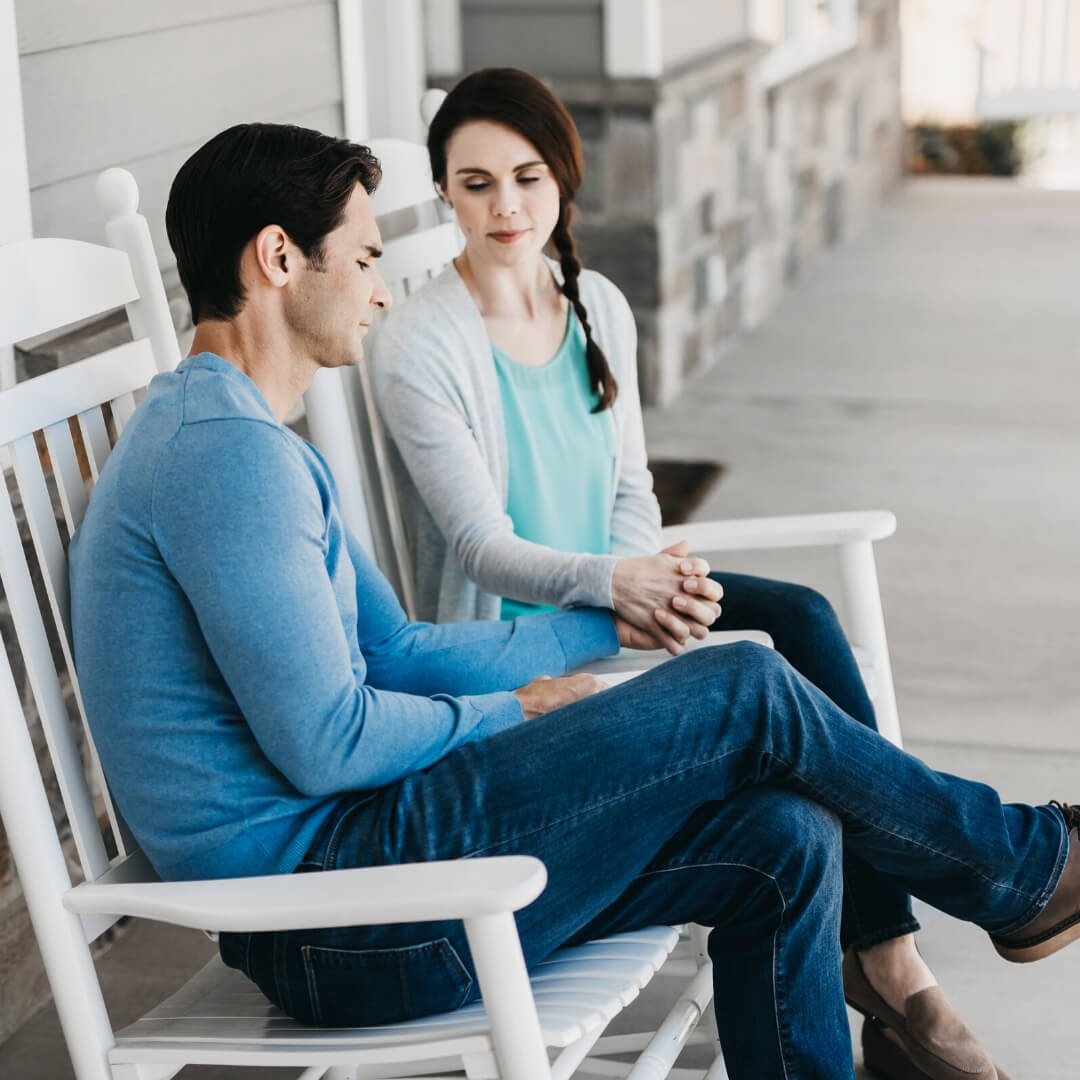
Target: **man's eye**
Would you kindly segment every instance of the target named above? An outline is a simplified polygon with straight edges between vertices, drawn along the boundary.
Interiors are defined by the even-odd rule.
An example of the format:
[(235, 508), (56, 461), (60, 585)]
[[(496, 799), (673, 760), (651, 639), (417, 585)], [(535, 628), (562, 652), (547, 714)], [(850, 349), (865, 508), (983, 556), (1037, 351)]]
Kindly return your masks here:
[(371, 264), (370, 262), (362, 260), (357, 260), (357, 264), (364, 270), (370, 268)]

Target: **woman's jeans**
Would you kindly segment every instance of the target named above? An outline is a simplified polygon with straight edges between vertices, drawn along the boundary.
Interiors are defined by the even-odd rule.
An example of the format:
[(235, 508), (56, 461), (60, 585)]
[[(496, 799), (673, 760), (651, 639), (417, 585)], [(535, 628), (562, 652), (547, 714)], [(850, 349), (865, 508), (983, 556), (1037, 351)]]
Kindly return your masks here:
[[(842, 846), (937, 907), (1000, 935), (1021, 928), (1041, 911), (1056, 884), (1068, 850), (1064, 821), (1055, 808), (1003, 804), (992, 788), (935, 771), (848, 716), (772, 650), (741, 643), (691, 652), (633, 680), (511, 729), (456, 749), (430, 768), (376, 792), (344, 798), (299, 869), (314, 870), (520, 853), (540, 857), (549, 871), (546, 891), (516, 916), (527, 963), (535, 964), (562, 945), (657, 923), (696, 922), (713, 928), (708, 948), (716, 966), (716, 1014), (732, 1080), (834, 1080), (854, 1077), (838, 953)], [(281, 1009), (305, 1021), (325, 1025), (372, 1025), (454, 1008), (479, 996), (461, 922), (221, 936), (224, 961), (245, 971)]]
[[(735, 573), (715, 572), (709, 576), (724, 588), (720, 616), (712, 630), (763, 630), (771, 635), (776, 650), (802, 675), (824, 692), (846, 715), (877, 731), (876, 717), (855, 658), (831, 604), (822, 594), (804, 586)], [(878, 873), (858, 857), (846, 852), (843, 860), (844, 894), (841, 927), (841, 945), (863, 949), (919, 929), (907, 893), (896, 881)]]

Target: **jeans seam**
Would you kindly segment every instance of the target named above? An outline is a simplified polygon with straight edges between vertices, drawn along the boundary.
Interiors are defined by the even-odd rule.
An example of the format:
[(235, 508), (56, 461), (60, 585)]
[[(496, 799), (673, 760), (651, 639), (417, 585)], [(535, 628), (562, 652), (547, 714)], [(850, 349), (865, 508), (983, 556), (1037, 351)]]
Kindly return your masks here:
[(1056, 808), (1050, 808), (1055, 815), (1060, 830), (1059, 849), (1053, 873), (1046, 885), (1022, 916), (1005, 927), (991, 932), (995, 936), (1008, 935), (1023, 928), (1039, 915), (1057, 888), (1068, 854), (1068, 831), (1065, 826), (1064, 818)]

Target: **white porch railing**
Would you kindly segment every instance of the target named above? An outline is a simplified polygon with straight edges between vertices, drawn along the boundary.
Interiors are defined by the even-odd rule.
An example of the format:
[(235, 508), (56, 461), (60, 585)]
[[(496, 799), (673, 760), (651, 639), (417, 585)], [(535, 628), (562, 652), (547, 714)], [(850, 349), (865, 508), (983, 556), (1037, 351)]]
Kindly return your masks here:
[(764, 87), (771, 87), (855, 47), (858, 40), (858, 0), (751, 0), (751, 29), (756, 37), (773, 43), (773, 47), (761, 62), (761, 79)]
[(1076, 0), (991, 0), (987, 7), (982, 40), (979, 44), (979, 78), (976, 111), (980, 119), (1021, 119), (1080, 113), (1080, 2)]

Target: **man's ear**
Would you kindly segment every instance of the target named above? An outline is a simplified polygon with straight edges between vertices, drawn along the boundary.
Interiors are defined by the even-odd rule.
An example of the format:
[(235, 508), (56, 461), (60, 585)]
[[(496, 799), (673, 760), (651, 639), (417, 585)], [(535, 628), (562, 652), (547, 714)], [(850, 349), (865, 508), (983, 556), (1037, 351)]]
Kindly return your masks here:
[(297, 266), (298, 250), (292, 242), (287, 234), (280, 226), (271, 224), (264, 227), (252, 240), (252, 253), (256, 271), (269, 285), (280, 288), (287, 284), (291, 273)]

